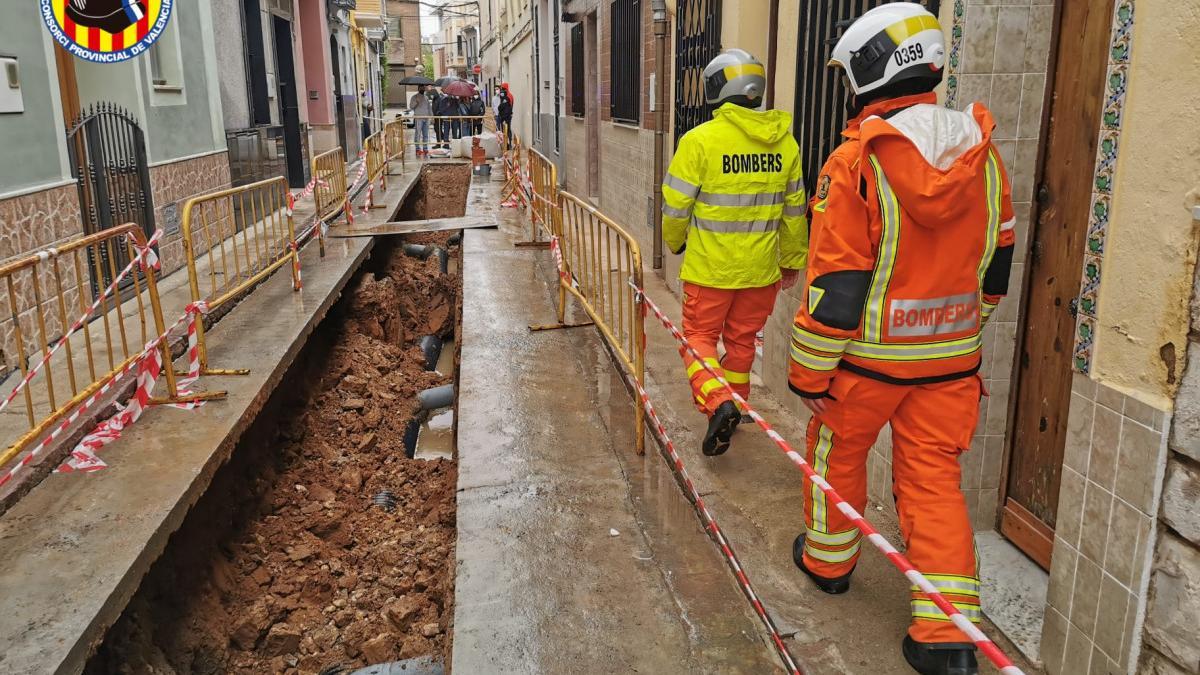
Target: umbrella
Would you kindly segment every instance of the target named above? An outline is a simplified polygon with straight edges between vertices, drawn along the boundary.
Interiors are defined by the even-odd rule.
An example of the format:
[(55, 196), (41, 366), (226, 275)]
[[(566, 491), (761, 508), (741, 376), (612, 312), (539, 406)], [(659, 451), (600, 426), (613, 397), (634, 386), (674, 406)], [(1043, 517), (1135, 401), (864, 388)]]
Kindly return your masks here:
[(415, 75), (413, 76), (408, 76), (400, 80), (397, 84), (406, 85), (431, 85), (435, 84), (434, 80), (423, 76)]
[(459, 81), (459, 79), (455, 77), (448, 77), (450, 76), (437, 79), (434, 83), (438, 88), (443, 87), (450, 83)]
[(476, 93), (476, 89), (474, 85), (469, 82), (460, 80), (456, 80), (442, 86), (443, 93), (451, 96), (462, 97), (471, 97)]

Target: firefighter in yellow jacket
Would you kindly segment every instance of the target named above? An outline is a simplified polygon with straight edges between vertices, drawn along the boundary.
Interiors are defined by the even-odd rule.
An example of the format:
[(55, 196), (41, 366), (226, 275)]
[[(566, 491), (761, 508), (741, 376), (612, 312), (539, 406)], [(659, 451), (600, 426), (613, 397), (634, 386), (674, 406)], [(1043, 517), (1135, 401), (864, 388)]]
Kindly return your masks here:
[[(791, 133), (791, 115), (780, 110), (758, 111), (766, 82), (763, 65), (745, 51), (730, 48), (713, 59), (703, 72), (707, 103), (718, 106), (710, 120), (683, 135), (663, 183), (663, 240), (675, 254), (685, 254), (680, 273), (684, 291), (683, 333), (696, 350), (744, 398), (749, 397), (751, 368), (756, 354), (755, 339), (771, 312), (779, 289), (793, 286), (806, 263), (808, 230), (800, 151)], [(710, 417), (702, 449), (709, 456), (725, 453), (742, 415), (727, 389), (685, 350), (684, 363), (698, 408)], [(718, 358), (718, 340), (724, 345), (724, 358)]]

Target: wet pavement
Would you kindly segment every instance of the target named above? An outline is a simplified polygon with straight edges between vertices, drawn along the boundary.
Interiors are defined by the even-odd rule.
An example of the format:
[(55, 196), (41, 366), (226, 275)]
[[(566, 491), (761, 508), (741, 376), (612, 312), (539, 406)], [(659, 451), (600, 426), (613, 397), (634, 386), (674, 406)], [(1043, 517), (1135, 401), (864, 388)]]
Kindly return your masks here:
[(549, 252), (512, 248), (513, 237), (501, 231), (478, 230), (466, 233), (464, 244), (464, 307), (458, 429), (459, 474), (457, 567), (453, 668), (472, 673), (649, 672), (763, 673), (775, 671), (776, 661), (715, 547), (706, 538), (687, 503), (662, 465), (634, 457), (631, 401), (592, 328), (530, 333), (527, 324), (551, 319), (550, 286), (541, 268)]

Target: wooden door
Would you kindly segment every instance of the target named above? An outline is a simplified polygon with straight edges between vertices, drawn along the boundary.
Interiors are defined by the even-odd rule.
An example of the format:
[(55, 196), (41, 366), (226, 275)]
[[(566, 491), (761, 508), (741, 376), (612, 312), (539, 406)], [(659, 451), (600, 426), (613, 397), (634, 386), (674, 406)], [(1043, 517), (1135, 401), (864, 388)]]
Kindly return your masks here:
[(1055, 47), (1052, 52), (1046, 114), (1043, 123), (1043, 146), (1038, 171), (1017, 366), (1015, 400), (1011, 418), (1009, 458), (1001, 516), (1001, 532), (1045, 568), (1049, 567), (1057, 507), (1071, 389), (1071, 364), (1075, 326), (1075, 300), (1079, 292), (1094, 173), (1099, 128), (1104, 100), (1113, 0), (1059, 0), (1056, 9)]

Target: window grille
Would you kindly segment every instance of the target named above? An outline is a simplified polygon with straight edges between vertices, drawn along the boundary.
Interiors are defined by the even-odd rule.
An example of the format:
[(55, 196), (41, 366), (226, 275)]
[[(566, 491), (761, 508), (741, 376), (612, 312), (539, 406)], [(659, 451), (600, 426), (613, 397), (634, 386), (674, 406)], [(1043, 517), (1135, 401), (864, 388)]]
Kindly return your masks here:
[(702, 76), (703, 68), (720, 52), (721, 10), (721, 0), (678, 0), (675, 45), (675, 111), (674, 134), (676, 143), (688, 131), (711, 118), (712, 106), (706, 105)]
[(641, 0), (614, 0), (611, 4), (610, 39), (610, 115), (616, 121), (636, 123), (640, 118), (641, 66)]
[[(806, 187), (811, 195), (824, 161), (841, 142), (841, 133), (847, 120), (846, 109), (847, 93), (841, 71), (827, 66), (833, 48), (844, 27), (869, 10), (884, 4), (884, 0), (810, 0), (800, 3), (798, 32), (799, 40), (794, 126), (793, 130), (800, 148), (804, 166)], [(936, 16), (939, 9), (940, 0), (924, 0), (923, 4)]]

